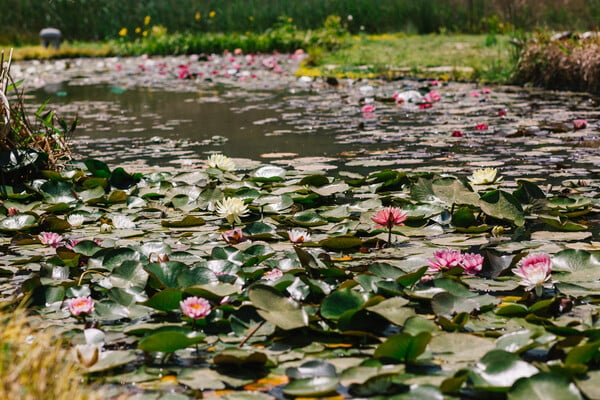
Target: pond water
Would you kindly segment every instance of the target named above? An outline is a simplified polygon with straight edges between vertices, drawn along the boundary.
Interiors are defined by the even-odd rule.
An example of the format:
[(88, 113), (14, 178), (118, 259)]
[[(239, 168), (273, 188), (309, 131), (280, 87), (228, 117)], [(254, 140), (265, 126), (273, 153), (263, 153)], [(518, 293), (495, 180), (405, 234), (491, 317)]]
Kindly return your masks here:
[[(80, 124), (72, 141), (76, 158), (97, 157), (109, 163), (143, 171), (155, 167), (192, 167), (202, 165), (208, 154), (217, 151), (238, 159), (315, 170), (341, 169), (354, 172), (366, 172), (376, 169), (393, 168), (454, 173), (470, 173), (473, 169), (488, 166), (498, 167), (505, 176), (543, 178), (556, 184), (568, 179), (596, 179), (600, 170), (596, 139), (598, 128), (599, 101), (591, 95), (583, 93), (551, 92), (510, 86), (485, 88), (472, 83), (440, 83), (407, 79), (389, 82), (340, 80), (336, 82), (293, 76), (296, 63), (288, 62), (289, 71), (277, 74), (261, 69), (254, 80), (205, 78), (182, 79), (166, 74), (150, 74), (134, 61), (111, 60), (102, 65), (111, 73), (86, 73), (84, 68), (69, 68), (62, 81), (44, 85), (29, 93), (38, 104), (51, 97), (51, 103), (64, 116), (78, 115)], [(433, 91), (441, 97), (430, 106), (421, 106), (419, 101), (398, 104), (392, 97), (394, 93), (414, 94), (415, 90), (422, 94)], [(575, 129), (572, 122), (578, 119), (588, 120), (586, 129)], [(365, 104), (373, 105), (374, 112), (362, 112)], [(106, 65), (122, 66), (117, 73)], [(182, 60), (170, 60), (173, 69)]]

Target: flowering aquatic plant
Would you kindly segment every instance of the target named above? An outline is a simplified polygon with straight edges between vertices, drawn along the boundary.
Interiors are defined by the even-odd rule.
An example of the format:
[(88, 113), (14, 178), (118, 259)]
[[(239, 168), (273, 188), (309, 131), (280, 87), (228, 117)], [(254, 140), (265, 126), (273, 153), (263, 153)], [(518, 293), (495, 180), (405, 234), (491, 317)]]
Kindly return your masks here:
[(477, 275), (482, 270), (484, 259), (482, 255), (474, 253), (466, 253), (462, 255), (461, 262), (460, 260), (459, 264), (463, 269), (466, 275)]
[(311, 235), (306, 231), (298, 229), (292, 229), (287, 232), (289, 240), (293, 243), (302, 243), (310, 240)]
[(512, 272), (521, 279), (520, 285), (525, 286), (525, 290), (529, 291), (534, 290), (537, 296), (541, 296), (544, 287), (551, 287), (552, 285), (551, 276), (552, 264), (550, 256), (544, 253), (533, 253), (521, 259), (517, 267), (512, 269)]
[(41, 232), (38, 236), (39, 239), (42, 244), (53, 247), (57, 247), (61, 245), (63, 241), (64, 238), (60, 235), (54, 232)]
[(76, 317), (88, 315), (94, 310), (94, 303), (91, 297), (87, 296), (88, 297), (78, 297), (70, 299), (67, 302), (68, 307), (71, 314)]
[(179, 303), (182, 311), (185, 316), (194, 320), (206, 317), (211, 311), (211, 307), (209, 302), (205, 299), (200, 297), (193, 296), (187, 298)]
[(403, 225), (407, 218), (407, 212), (399, 208), (389, 206), (380, 210), (372, 216), (371, 220), (378, 224), (377, 227), (384, 227), (388, 229), (388, 243), (391, 244), (391, 235), (393, 227)]
[(432, 259), (428, 259), (427, 262), (429, 265), (428, 271), (426, 272), (430, 274), (440, 272), (454, 267), (459, 266), (463, 258), (460, 250), (443, 249), (445, 250), (438, 250), (434, 251)]
[(235, 228), (230, 230), (229, 230), (222, 233), (222, 238), (229, 244), (237, 244), (245, 240), (242, 230), (239, 228)]
[(247, 215), (248, 209), (245, 203), (241, 199), (229, 197), (224, 199), (221, 201), (216, 203), (216, 210), (220, 217), (226, 219), (232, 226), (236, 223), (241, 224), (241, 220), (240, 217)]
[(472, 175), (468, 177), (469, 182), (474, 185), (491, 184), (501, 180), (501, 177), (498, 176), (498, 170), (495, 168), (484, 168), (480, 169), (474, 170)]
[(67, 222), (73, 227), (78, 227), (82, 226), (85, 220), (84, 216), (80, 214), (72, 214), (67, 217)]
[(211, 168), (215, 168), (219, 169), (223, 171), (233, 171), (236, 167), (234, 162), (231, 158), (221, 154), (211, 154), (207, 160), (207, 166)]
[(275, 268), (271, 270), (264, 273), (263, 278), (266, 280), (271, 281), (275, 281), (279, 279), (283, 276), (283, 272), (279, 269)]

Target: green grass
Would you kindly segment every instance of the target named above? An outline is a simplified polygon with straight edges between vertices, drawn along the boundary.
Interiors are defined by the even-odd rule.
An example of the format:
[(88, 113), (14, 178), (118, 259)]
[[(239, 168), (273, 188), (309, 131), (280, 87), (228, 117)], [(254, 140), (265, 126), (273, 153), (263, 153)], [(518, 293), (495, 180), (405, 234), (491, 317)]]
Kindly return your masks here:
[[(337, 51), (314, 54), (300, 73), (347, 76), (382, 75), (392, 78), (398, 75), (409, 75), (439, 77), (449, 79), (471, 79), (491, 81), (506, 81), (510, 76), (514, 67), (514, 47), (509, 42), (509, 36), (504, 35), (424, 35), (385, 34), (355, 36), (345, 42), (344, 46)], [(441, 70), (428, 71), (429, 68), (448, 67)]]

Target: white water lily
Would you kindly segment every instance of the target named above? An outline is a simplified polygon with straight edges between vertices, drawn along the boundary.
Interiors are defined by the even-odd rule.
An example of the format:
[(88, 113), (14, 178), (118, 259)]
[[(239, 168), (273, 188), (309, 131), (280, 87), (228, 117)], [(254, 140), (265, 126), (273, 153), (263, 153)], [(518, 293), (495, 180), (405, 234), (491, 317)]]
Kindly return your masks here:
[(293, 243), (301, 243), (309, 241), (311, 236), (307, 231), (298, 229), (292, 229), (287, 232), (289, 240)]
[(211, 168), (215, 168), (219, 169), (223, 171), (233, 171), (236, 167), (234, 162), (231, 158), (221, 154), (211, 154), (207, 160), (207, 165)]
[(233, 198), (229, 197), (231, 198), (226, 198), (221, 201), (216, 203), (216, 211), (220, 217), (225, 218), (231, 224), (237, 223), (241, 225), (241, 217), (246, 215), (248, 211), (247, 207), (241, 199), (237, 198)]
[(478, 185), (486, 184), (490, 184), (500, 180), (501, 179), (498, 175), (498, 171), (497, 168), (483, 168), (473, 171), (472, 175), (468, 177), (469, 181), (473, 184)]
[(132, 219), (124, 215), (115, 215), (111, 217), (111, 218), (113, 226), (118, 229), (134, 229), (137, 227), (136, 226)]
[(113, 225), (106, 223), (102, 223), (100, 227), (100, 233), (108, 233), (112, 232), (113, 228), (114, 228)]
[(85, 220), (84, 216), (80, 214), (72, 214), (67, 217), (67, 222), (73, 227), (78, 227), (82, 226)]

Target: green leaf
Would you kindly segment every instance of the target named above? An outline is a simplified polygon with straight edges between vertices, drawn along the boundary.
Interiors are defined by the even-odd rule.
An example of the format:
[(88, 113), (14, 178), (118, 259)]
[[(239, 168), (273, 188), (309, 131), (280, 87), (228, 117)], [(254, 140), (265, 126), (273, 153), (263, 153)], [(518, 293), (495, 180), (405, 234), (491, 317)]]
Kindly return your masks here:
[(248, 290), (248, 296), (253, 305), (257, 308), (259, 315), (269, 322), (283, 329), (288, 330), (302, 327), (308, 325), (308, 316), (304, 310), (300, 308), (298, 304), (275, 289), (269, 286), (260, 284), (254, 284)]
[(365, 296), (351, 289), (340, 289), (333, 292), (325, 298), (321, 304), (320, 312), (323, 317), (328, 319), (337, 320), (346, 311), (359, 309), (366, 301)]
[(437, 315), (442, 315), (448, 317), (450, 317), (456, 314), (465, 312), (469, 314), (480, 309), (480, 304), (476, 301), (470, 298), (460, 297), (448, 292), (442, 292), (434, 295), (431, 301), (431, 305), (434, 313)]
[(468, 205), (478, 206), (480, 201), (478, 194), (468, 189), (463, 183), (456, 179), (441, 179), (437, 180), (433, 183), (432, 188), (434, 195), (443, 201), (449, 204)]
[(180, 303), (183, 298), (183, 292), (177, 289), (168, 288), (158, 292), (153, 295), (150, 299), (143, 303), (141, 303), (145, 305), (161, 311), (171, 311), (180, 308)]
[(543, 372), (527, 378), (523, 378), (517, 381), (509, 391), (507, 396), (508, 400), (582, 400), (582, 396), (576, 386), (567, 378), (561, 375)]
[(553, 271), (560, 272), (567, 272), (567, 274), (560, 274), (560, 281), (565, 282), (578, 282), (595, 281), (600, 279), (600, 252), (590, 252), (583, 250), (566, 249), (554, 254), (552, 258), (552, 265)]
[(394, 335), (390, 337), (376, 348), (373, 357), (379, 359), (391, 359), (396, 361), (410, 363), (415, 361), (417, 357), (423, 353), (432, 337), (429, 332), (421, 332), (414, 336), (407, 333), (402, 333)]
[(183, 219), (174, 221), (162, 221), (161, 224), (162, 226), (167, 227), (179, 228), (186, 227), (200, 226), (205, 224), (207, 222), (203, 218), (190, 215), (186, 215)]
[(251, 175), (251, 179), (258, 182), (271, 182), (282, 181), (286, 174), (285, 169), (275, 166), (269, 165), (261, 167), (254, 171)]
[(101, 161), (94, 159), (90, 159), (85, 161), (85, 165), (92, 175), (96, 177), (105, 178), (110, 178), (111, 173), (109, 168), (107, 164)]
[(393, 324), (400, 326), (404, 325), (407, 319), (415, 315), (415, 310), (409, 307), (405, 307), (409, 302), (408, 300), (401, 297), (394, 297), (385, 300), (373, 306), (367, 307), (367, 310), (371, 311), (383, 317)]
[(140, 178), (129, 174), (123, 168), (119, 167), (113, 170), (109, 181), (112, 186), (118, 189), (127, 189), (135, 185), (139, 182)]
[(336, 236), (320, 241), (319, 244), (320, 246), (327, 250), (346, 250), (358, 247), (363, 243), (361, 239), (353, 236)]
[(159, 328), (153, 331), (140, 340), (138, 344), (138, 348), (147, 352), (154, 352), (171, 353), (177, 350), (191, 346), (202, 341), (206, 337), (201, 333), (187, 328), (171, 326)]
[(314, 211), (308, 210), (309, 211), (304, 211), (294, 214), (290, 221), (292, 223), (299, 226), (306, 227), (313, 227), (327, 224), (327, 221)]
[(326, 185), (329, 184), (329, 179), (324, 175), (309, 175), (307, 176), (306, 176), (300, 180), (299, 185), (305, 185), (317, 187), (321, 187)]
[(471, 371), (470, 378), (474, 386), (478, 389), (496, 389), (503, 388), (506, 392), (518, 379), (527, 378), (539, 372), (539, 370), (532, 365), (526, 362), (521, 360), (519, 356), (502, 350), (492, 350), (483, 357)]
[(267, 363), (268, 359), (267, 354), (257, 351), (250, 351), (239, 349), (226, 349), (216, 354), (213, 359), (213, 363), (217, 365), (240, 366), (249, 364), (254, 367), (263, 365)]
[(42, 184), (40, 188), (46, 202), (53, 204), (62, 203), (69, 203), (76, 202), (77, 198), (74, 194), (74, 187), (71, 183), (60, 181), (47, 181)]
[(291, 382), (283, 388), (283, 393), (289, 396), (300, 397), (320, 397), (335, 392), (339, 383), (339, 379), (336, 377), (322, 376), (324, 377), (315, 377), (296, 380)]
[(0, 230), (5, 231), (16, 231), (27, 230), (37, 226), (37, 219), (34, 215), (23, 213), (25, 214), (19, 214), (12, 216), (7, 217), (0, 221)]
[(524, 222), (524, 216), (522, 207), (516, 198), (511, 194), (501, 190), (493, 190), (482, 195), (480, 205), (481, 210), (486, 214), (492, 217), (505, 220), (513, 223), (517, 226), (523, 226)]
[(179, 274), (188, 269), (187, 265), (183, 263), (175, 261), (167, 261), (169, 262), (155, 263), (148, 264), (145, 268), (146, 271), (151, 274), (162, 287), (167, 288), (179, 288), (178, 278)]

